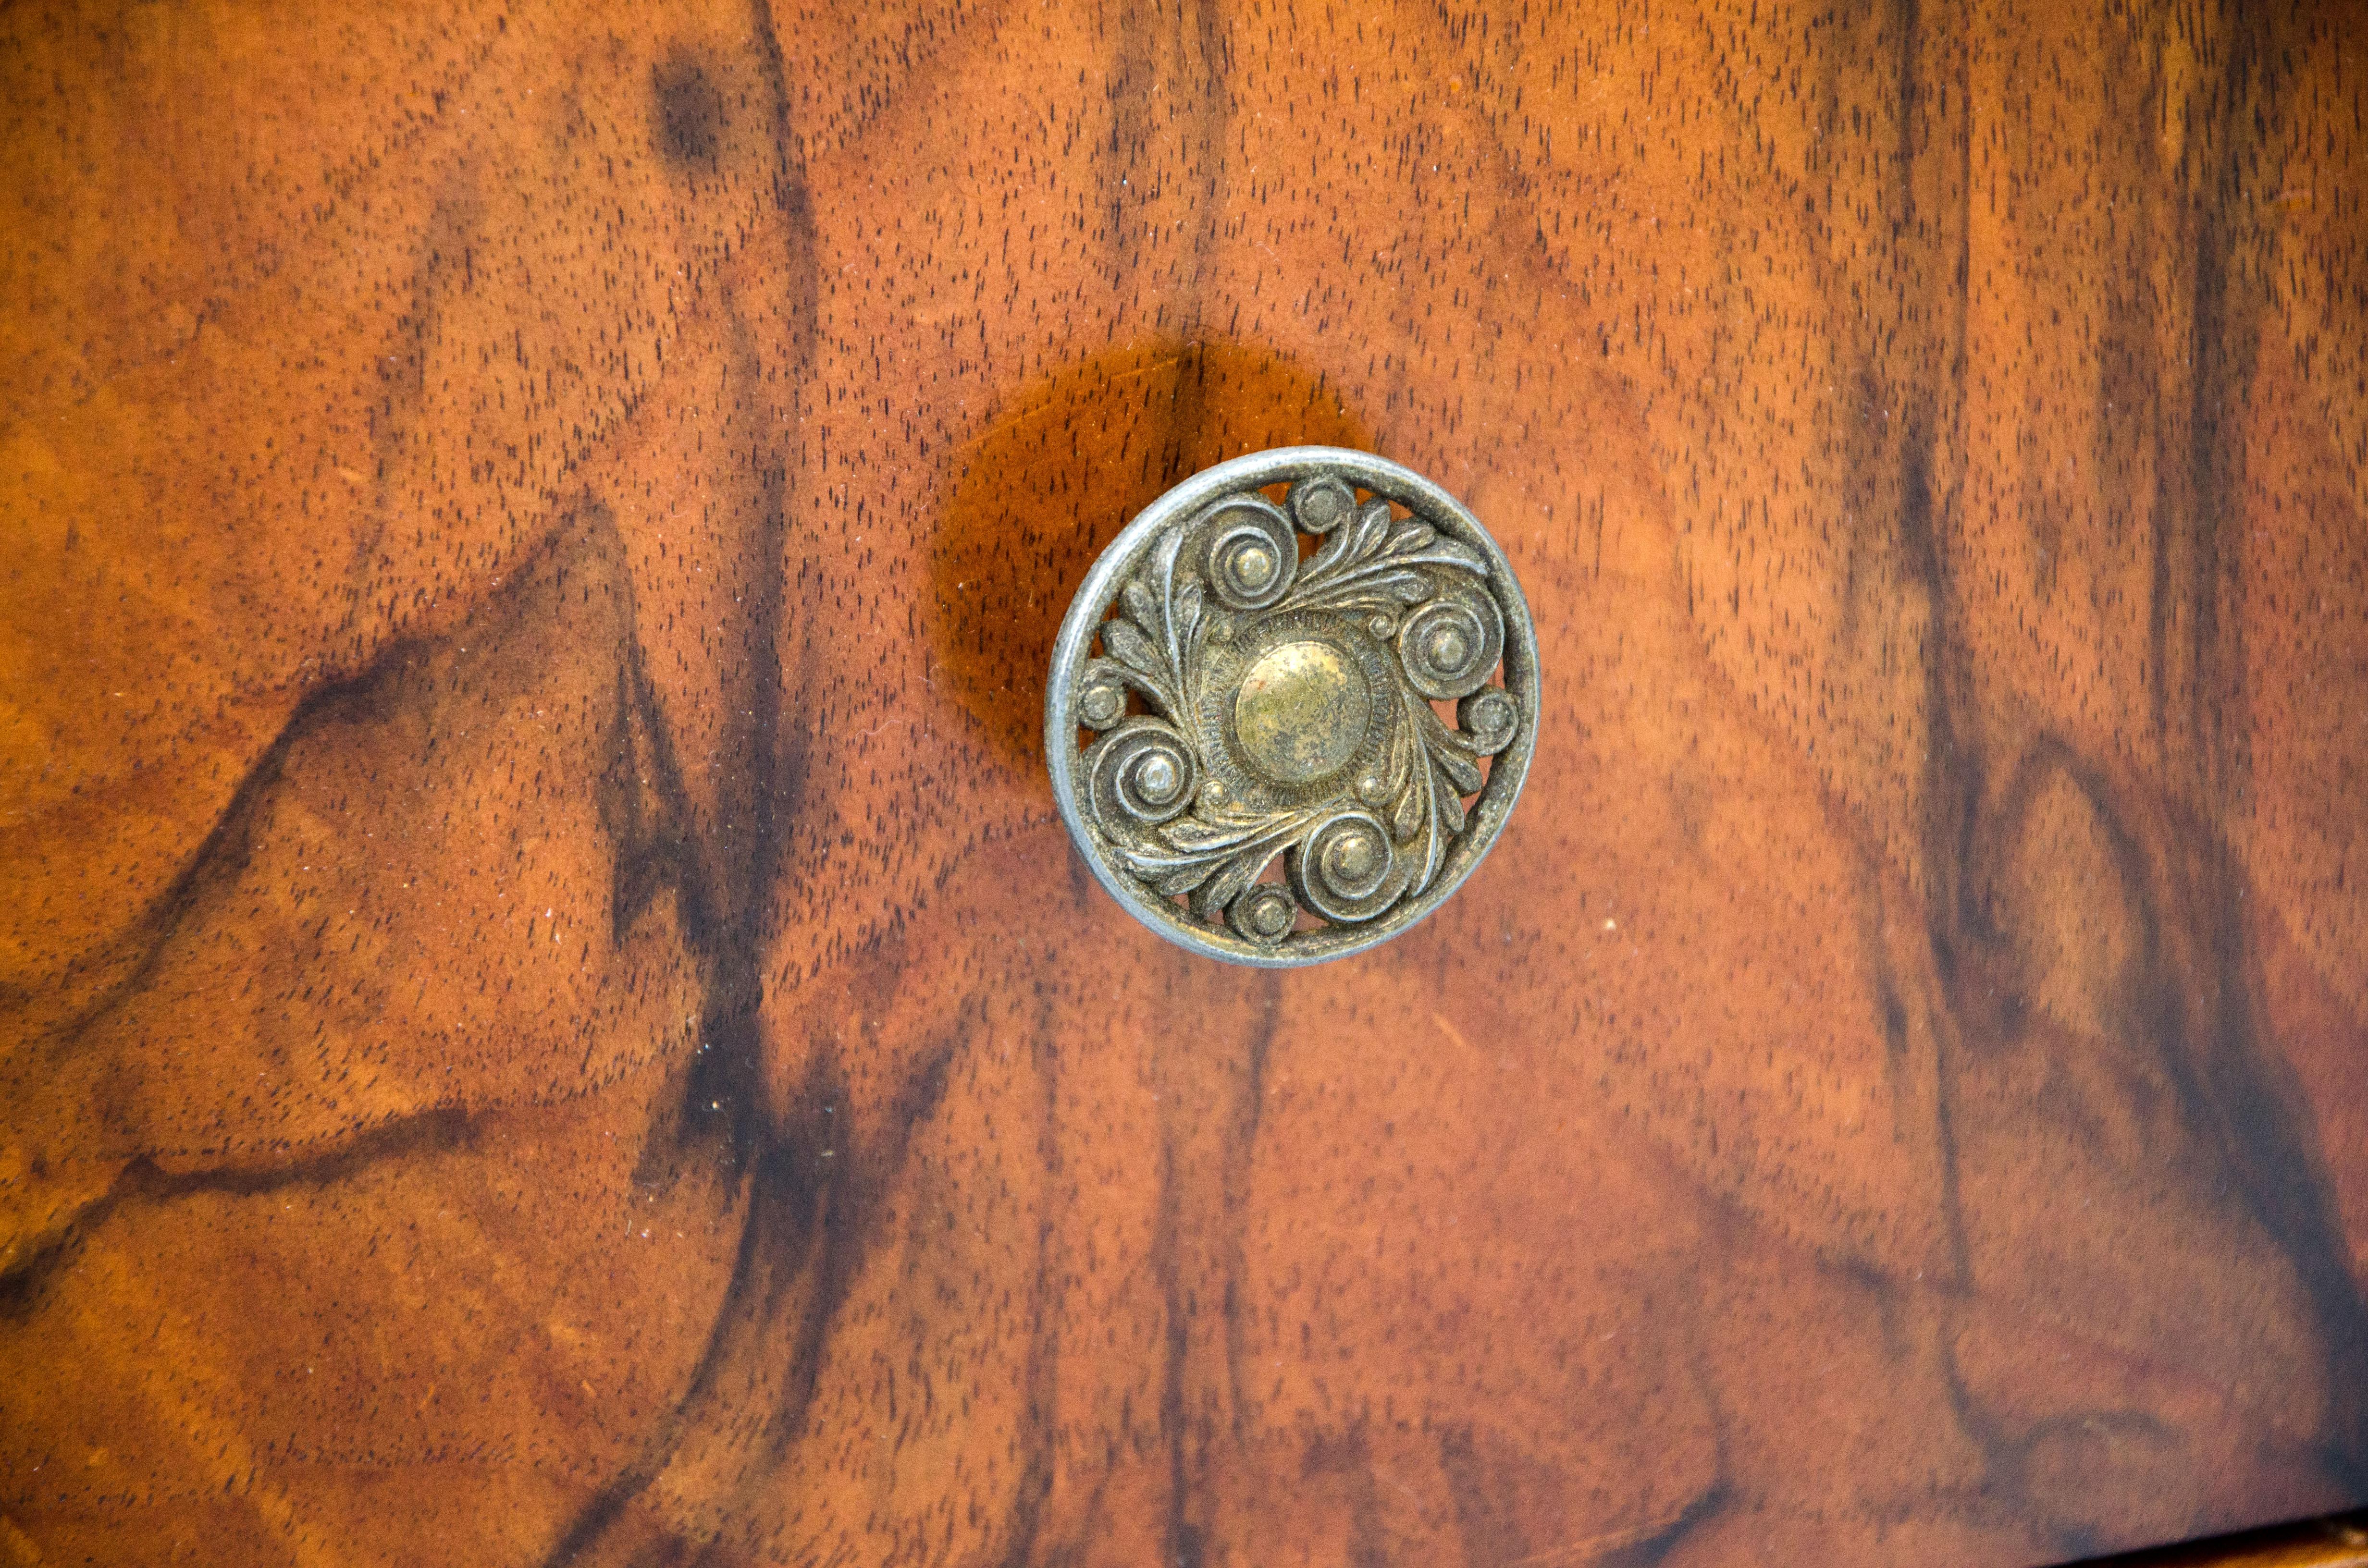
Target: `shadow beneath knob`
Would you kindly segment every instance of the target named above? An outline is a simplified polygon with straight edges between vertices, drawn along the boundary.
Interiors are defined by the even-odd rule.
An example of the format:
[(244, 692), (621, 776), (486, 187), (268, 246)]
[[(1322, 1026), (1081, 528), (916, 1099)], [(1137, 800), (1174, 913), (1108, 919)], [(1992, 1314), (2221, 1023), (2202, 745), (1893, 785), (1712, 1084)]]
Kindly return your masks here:
[(981, 433), (951, 454), (947, 508), (931, 549), (928, 636), (937, 660), (962, 706), (983, 724), (998, 754), (1027, 768), (1041, 756), (1043, 686), (1058, 629), (1076, 588), (1097, 557), (1136, 513), (1179, 481), (1226, 458), (1281, 446), (1316, 444), (1371, 449), (1371, 430), (1325, 378), (1279, 353), (1241, 343), (1156, 338), (1112, 348), (1012, 393)]

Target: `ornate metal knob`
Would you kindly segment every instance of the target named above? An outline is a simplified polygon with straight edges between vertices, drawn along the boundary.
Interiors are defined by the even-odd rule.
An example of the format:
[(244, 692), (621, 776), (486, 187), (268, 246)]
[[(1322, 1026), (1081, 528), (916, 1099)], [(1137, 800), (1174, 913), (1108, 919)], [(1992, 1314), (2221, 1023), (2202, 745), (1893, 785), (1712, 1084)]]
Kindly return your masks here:
[(1281, 448), (1222, 463), (1175, 487), (1133, 519), (1099, 560), (1074, 599), (1054, 648), (1046, 704), (1047, 760), (1061, 814), (1096, 876), (1128, 912), (1164, 937), (1214, 958), (1268, 967), (1299, 966), (1362, 951), (1408, 928), (1436, 908), (1477, 867), (1513, 809), (1533, 749), (1539, 710), (1539, 658), (1527, 605), (1506, 557), (1471, 513), (1435, 483), (1392, 461), (1342, 449)]

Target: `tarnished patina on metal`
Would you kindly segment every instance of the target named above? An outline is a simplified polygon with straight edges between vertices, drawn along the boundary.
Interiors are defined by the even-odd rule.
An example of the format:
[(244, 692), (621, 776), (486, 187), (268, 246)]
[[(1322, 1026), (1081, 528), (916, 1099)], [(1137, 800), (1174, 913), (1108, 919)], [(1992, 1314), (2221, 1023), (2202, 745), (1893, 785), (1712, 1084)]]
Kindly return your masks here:
[[(1214, 466), (1171, 490), (1133, 519), (1099, 560), (1075, 597), (1055, 645), (1046, 699), (1047, 761), (1062, 816), (1098, 878), (1131, 914), (1162, 937), (1214, 958), (1270, 968), (1308, 964), (1367, 949), (1418, 923), (1471, 874), (1501, 830), (1523, 784), (1538, 729), (1539, 670), (1533, 624), (1508, 561), (1470, 511), (1435, 483), (1390, 460), (1346, 449), (1303, 446), (1251, 455)], [(1453, 702), (1452, 726), (1433, 706)], [(1303, 560), (1302, 535), (1319, 541)]]

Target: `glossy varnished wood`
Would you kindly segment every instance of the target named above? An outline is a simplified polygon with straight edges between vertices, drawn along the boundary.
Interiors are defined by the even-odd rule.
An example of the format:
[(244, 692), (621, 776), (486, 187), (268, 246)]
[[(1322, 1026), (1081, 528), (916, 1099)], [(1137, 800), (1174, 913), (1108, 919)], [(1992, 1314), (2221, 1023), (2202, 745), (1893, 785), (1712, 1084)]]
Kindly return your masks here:
[[(1146, 1564), (2021, 1563), (2180, 1538), (2368, 1501), (2368, 839), (2367, 93), (2346, 6), (1331, 5), (1304, 1), (673, 6), (14, 6), (0, 15), (0, 1545), (22, 1562)], [(1069, 854), (1037, 759), (1042, 673), (1070, 589), (1134, 507), (1222, 456), (1300, 440), (1378, 449), (1463, 494), (1517, 562), (1538, 619), (1551, 710), (1524, 803), (1493, 858), (1440, 916), (1378, 953), (1304, 974), (1242, 973), (1167, 949), (1112, 908)]]

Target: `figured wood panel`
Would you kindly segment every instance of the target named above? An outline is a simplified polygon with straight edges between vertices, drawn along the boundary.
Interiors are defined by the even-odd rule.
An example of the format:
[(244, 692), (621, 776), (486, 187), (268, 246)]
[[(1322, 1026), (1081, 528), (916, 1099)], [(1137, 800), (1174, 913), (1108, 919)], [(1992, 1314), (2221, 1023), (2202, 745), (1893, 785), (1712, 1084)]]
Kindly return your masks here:
[[(0, 1544), (19, 1562), (1045, 1564), (2023, 1564), (2368, 1502), (2368, 104), (2346, 6), (1235, 2), (628, 7), (532, 1), (426, 7), (17, 6), (0, 15)], [(1053, 816), (1036, 727), (1052, 632), (1084, 568), (1137, 506), (1223, 456), (1305, 439), (1377, 449), (1456, 490), (1506, 546), (1536, 610), (1549, 707), (1528, 795), (1491, 860), (1438, 917), (1376, 953), (1304, 973), (1242, 972), (1167, 949), (1094, 888)]]

